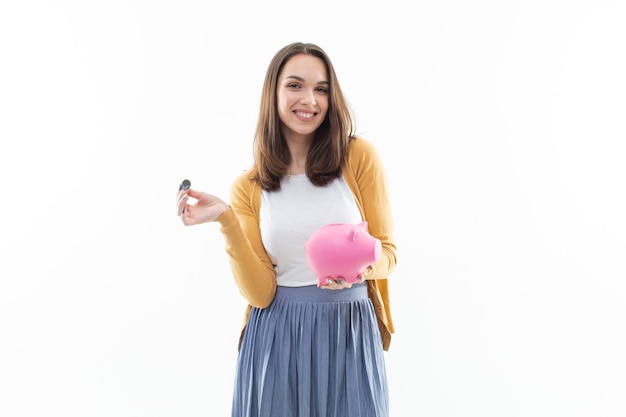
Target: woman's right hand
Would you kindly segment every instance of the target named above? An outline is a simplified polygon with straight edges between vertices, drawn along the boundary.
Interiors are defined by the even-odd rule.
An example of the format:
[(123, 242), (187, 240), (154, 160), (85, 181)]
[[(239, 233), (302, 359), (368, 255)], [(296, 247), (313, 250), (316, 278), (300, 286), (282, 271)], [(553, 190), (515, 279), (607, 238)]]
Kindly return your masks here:
[[(215, 221), (219, 216), (230, 208), (224, 201), (217, 197), (207, 193), (194, 190), (190, 188), (178, 191), (177, 198), (177, 214), (186, 226)], [(195, 204), (189, 204), (190, 197), (196, 200)]]

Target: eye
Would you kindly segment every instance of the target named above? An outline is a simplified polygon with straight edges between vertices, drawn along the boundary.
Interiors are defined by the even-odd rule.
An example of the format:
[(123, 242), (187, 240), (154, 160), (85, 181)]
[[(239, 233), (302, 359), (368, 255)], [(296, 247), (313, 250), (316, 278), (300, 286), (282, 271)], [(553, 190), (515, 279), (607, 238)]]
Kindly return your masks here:
[(328, 89), (327, 87), (323, 87), (321, 86), (316, 88), (316, 91), (323, 94), (327, 94), (328, 93)]
[(298, 83), (292, 82), (287, 84), (287, 88), (291, 88), (295, 89), (300, 88), (300, 85)]

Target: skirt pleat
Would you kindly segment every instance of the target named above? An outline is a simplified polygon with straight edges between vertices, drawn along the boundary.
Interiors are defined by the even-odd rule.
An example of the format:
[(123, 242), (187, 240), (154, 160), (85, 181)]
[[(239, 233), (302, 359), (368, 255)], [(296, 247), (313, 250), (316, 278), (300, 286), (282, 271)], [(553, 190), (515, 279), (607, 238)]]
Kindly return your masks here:
[(364, 283), (341, 290), (322, 290), (315, 286), (297, 287), (278, 287), (274, 301), (265, 309), (253, 308), (244, 333), (238, 357), (233, 400), (232, 417), (388, 417), (388, 390), (381, 338), (372, 304), (367, 295), (367, 288)]

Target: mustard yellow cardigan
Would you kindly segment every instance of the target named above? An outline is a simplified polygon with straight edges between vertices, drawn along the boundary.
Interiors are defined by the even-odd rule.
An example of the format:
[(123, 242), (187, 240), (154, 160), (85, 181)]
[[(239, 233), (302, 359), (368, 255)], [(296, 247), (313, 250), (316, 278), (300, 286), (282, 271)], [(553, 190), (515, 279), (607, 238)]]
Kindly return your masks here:
[[(392, 215), (389, 199), (387, 182), (382, 163), (374, 147), (362, 138), (355, 138), (350, 142), (348, 155), (342, 169), (344, 179), (354, 195), (363, 220), (367, 221), (369, 233), (380, 240), (382, 244), (382, 256), (366, 276), (369, 296), (374, 306), (382, 339), (383, 350), (388, 350), (394, 329), (389, 301), (388, 278), (396, 266), (396, 245), (394, 241)], [(265, 308), (271, 303), (274, 297), (277, 284), (274, 269), (262, 242), (259, 224), (260, 220), (261, 187), (251, 179), (256, 168), (252, 167), (237, 178), (231, 187), (230, 208), (217, 219), (225, 240), (225, 247), (237, 287), (249, 304), (244, 317), (244, 330), (248, 319), (251, 306)]]

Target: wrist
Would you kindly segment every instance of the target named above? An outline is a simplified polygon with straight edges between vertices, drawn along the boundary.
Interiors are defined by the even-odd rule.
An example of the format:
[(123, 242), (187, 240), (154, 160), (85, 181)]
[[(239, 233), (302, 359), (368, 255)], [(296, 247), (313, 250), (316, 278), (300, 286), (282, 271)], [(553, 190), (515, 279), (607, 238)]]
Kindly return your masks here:
[(230, 212), (232, 212), (232, 208), (228, 204), (224, 203), (224, 204), (216, 218), (215, 221), (222, 223), (226, 221), (227, 223)]

